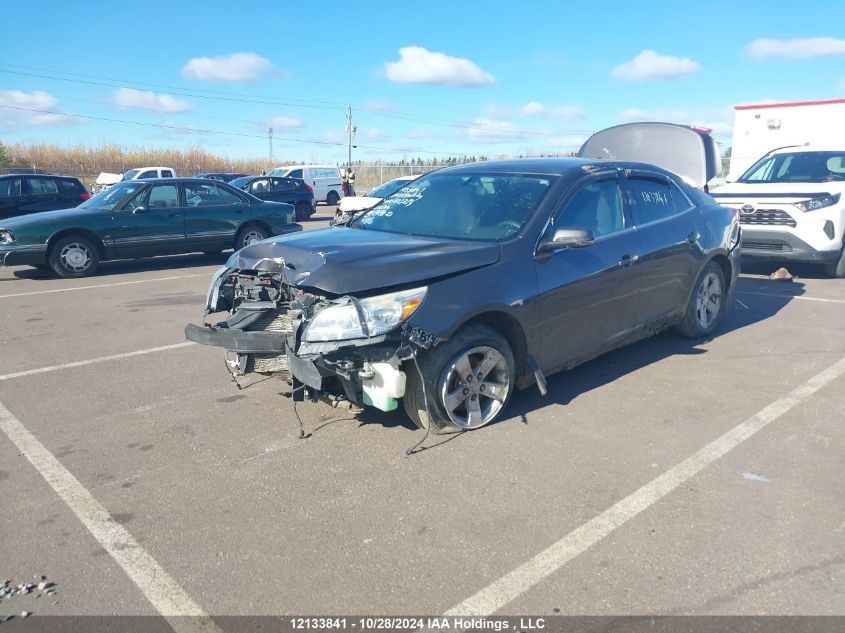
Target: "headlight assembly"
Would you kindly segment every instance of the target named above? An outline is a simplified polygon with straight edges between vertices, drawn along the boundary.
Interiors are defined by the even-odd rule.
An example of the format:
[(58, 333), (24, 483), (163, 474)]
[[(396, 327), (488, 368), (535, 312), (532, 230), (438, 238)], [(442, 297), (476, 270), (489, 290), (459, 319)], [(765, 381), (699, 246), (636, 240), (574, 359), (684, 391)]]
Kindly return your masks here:
[(207, 293), (206, 304), (206, 314), (214, 313), (218, 311), (218, 300), (220, 293), (220, 288), (228, 273), (231, 269), (225, 266), (223, 266), (214, 273)]
[(803, 202), (795, 203), (796, 207), (805, 212), (813, 211), (835, 205), (839, 202), (841, 194), (837, 193), (837, 194), (816, 198)]
[(308, 325), (302, 337), (308, 342), (330, 341), (363, 338), (385, 334), (406, 320), (418, 309), (426, 294), (427, 288), (423, 287), (357, 300), (350, 300), (347, 304), (334, 305), (324, 308), (318, 312)]
[(5, 243), (10, 243), (14, 241), (14, 237), (10, 231), (0, 229), (0, 244)]

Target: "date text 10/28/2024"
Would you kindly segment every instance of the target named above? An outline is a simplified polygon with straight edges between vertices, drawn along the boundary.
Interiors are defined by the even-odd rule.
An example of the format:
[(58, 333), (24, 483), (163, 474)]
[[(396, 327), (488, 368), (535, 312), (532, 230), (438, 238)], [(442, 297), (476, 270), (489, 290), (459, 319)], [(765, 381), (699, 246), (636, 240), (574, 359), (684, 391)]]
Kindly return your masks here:
[(545, 629), (545, 619), (524, 617), (512, 618), (491, 618), (467, 616), (415, 617), (398, 616), (394, 617), (294, 617), (289, 619), (291, 630), (304, 631), (348, 630), (353, 629), (365, 631), (374, 630), (412, 631), (417, 629), (445, 631), (449, 630), (534, 631)]

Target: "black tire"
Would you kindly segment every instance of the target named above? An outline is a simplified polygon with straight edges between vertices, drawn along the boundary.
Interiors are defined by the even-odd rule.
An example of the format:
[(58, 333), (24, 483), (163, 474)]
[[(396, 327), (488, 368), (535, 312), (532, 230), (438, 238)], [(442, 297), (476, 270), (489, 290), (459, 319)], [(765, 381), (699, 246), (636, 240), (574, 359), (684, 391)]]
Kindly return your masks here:
[(840, 253), (839, 257), (836, 261), (827, 263), (824, 266), (824, 271), (826, 275), (835, 278), (845, 278), (845, 245)]
[(313, 210), (311, 206), (305, 202), (301, 202), (296, 205), (295, 210), (295, 218), (297, 222), (301, 222), (307, 220), (313, 214)]
[(327, 196), (326, 203), (331, 206), (337, 205), (340, 199), (338, 194), (334, 191), (330, 191)]
[(251, 224), (241, 228), (238, 232), (235, 239), (234, 248), (237, 251), (252, 243), (269, 237), (269, 233), (261, 226), (255, 224)]
[[(711, 260), (702, 270), (693, 287), (683, 318), (676, 328), (681, 336), (691, 339), (699, 339), (709, 336), (717, 327), (727, 308), (724, 272), (719, 264)], [(715, 305), (714, 297), (718, 297), (718, 305)], [(718, 283), (718, 288), (712, 285)]]
[[(404, 366), (407, 379), (403, 405), (410, 419), (420, 428), (438, 434), (457, 432), (479, 428), (496, 420), (506, 408), (513, 391), (516, 380), (514, 355), (506, 339), (495, 330), (483, 324), (471, 324), (462, 328), (444, 343), (430, 350), (419, 353), (417, 360), (418, 370), (413, 360), (407, 361)], [(470, 398), (478, 403), (482, 416), (481, 423), (476, 425), (465, 424), (459, 425), (450, 417), (441, 393), (448, 390), (455, 376), (452, 362), (461, 356), (480, 348), (495, 350), (500, 356), (498, 364), (492, 368), (480, 383), (462, 383), (465, 400), (453, 411), (459, 418), (461, 406), (467, 412), (466, 419), (470, 419), (466, 405)], [(503, 385), (502, 377), (507, 377), (507, 384), (500, 394), (502, 401), (481, 392), (486, 384)], [(468, 394), (467, 384), (474, 390)], [(488, 379), (495, 372), (494, 380)], [(472, 373), (480, 367), (475, 365)]]
[(65, 278), (80, 278), (89, 276), (95, 273), (100, 263), (100, 252), (98, 246), (89, 238), (79, 235), (70, 235), (62, 238), (52, 245), (48, 254), (48, 263), (51, 269), (59, 276)]

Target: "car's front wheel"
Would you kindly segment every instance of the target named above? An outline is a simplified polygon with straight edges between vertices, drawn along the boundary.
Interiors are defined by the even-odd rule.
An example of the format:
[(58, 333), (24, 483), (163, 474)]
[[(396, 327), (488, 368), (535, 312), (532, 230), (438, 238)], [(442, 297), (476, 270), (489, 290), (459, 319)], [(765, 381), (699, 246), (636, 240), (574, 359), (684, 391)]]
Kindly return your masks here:
[(251, 225), (241, 228), (237, 235), (236, 235), (234, 247), (236, 251), (269, 237), (269, 233), (264, 229), (257, 225)]
[(725, 282), (724, 272), (717, 262), (710, 261), (704, 268), (696, 281), (683, 318), (677, 327), (678, 332), (684, 337), (693, 339), (706, 337), (715, 330), (726, 309)]
[(331, 206), (337, 205), (339, 201), (339, 195), (334, 191), (330, 191), (327, 196), (326, 203)]
[(476, 429), (486, 425), (498, 418), (507, 405), (515, 385), (515, 365), (514, 356), (509, 344), (498, 332), (485, 325), (471, 324), (461, 329), (445, 343), (418, 355), (416, 366), (413, 361), (406, 363), (407, 384), (403, 404), (408, 415), (417, 426), (435, 433), (445, 433)]
[(85, 277), (93, 274), (99, 266), (100, 260), (100, 253), (98, 247), (88, 238), (77, 235), (71, 235), (58, 240), (50, 249), (48, 256), (48, 262), (53, 271), (60, 277), (69, 278), (76, 278)]

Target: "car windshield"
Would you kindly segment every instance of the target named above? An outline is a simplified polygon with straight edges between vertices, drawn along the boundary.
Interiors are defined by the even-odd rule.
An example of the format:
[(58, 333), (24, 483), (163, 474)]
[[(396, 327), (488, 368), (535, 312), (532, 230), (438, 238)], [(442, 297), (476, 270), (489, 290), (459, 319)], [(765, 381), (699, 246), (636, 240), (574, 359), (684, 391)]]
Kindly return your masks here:
[(252, 179), (252, 177), (241, 177), (233, 180), (229, 181), (229, 184), (239, 189), (248, 184)]
[(410, 183), (357, 218), (349, 225), (356, 228), (412, 235), (456, 239), (494, 241), (508, 238), (519, 232), (544, 198), (555, 178), (551, 176), (495, 173), (438, 172), (429, 176), (424, 176)]
[(144, 186), (144, 183), (139, 181), (130, 181), (116, 184), (80, 204), (78, 208), (90, 208), (101, 209), (107, 211), (112, 211), (127, 198)]
[(386, 198), (411, 181), (403, 179), (404, 180), (396, 180), (385, 183), (374, 189), (367, 194), (369, 197)]
[(124, 173), (122, 177), (123, 180), (129, 180), (133, 179), (136, 175), (140, 173), (141, 169), (133, 169)]
[(750, 183), (817, 183), (831, 181), (845, 181), (845, 152), (823, 151), (802, 152), (780, 153), (765, 157), (756, 163), (739, 178), (737, 182)]

